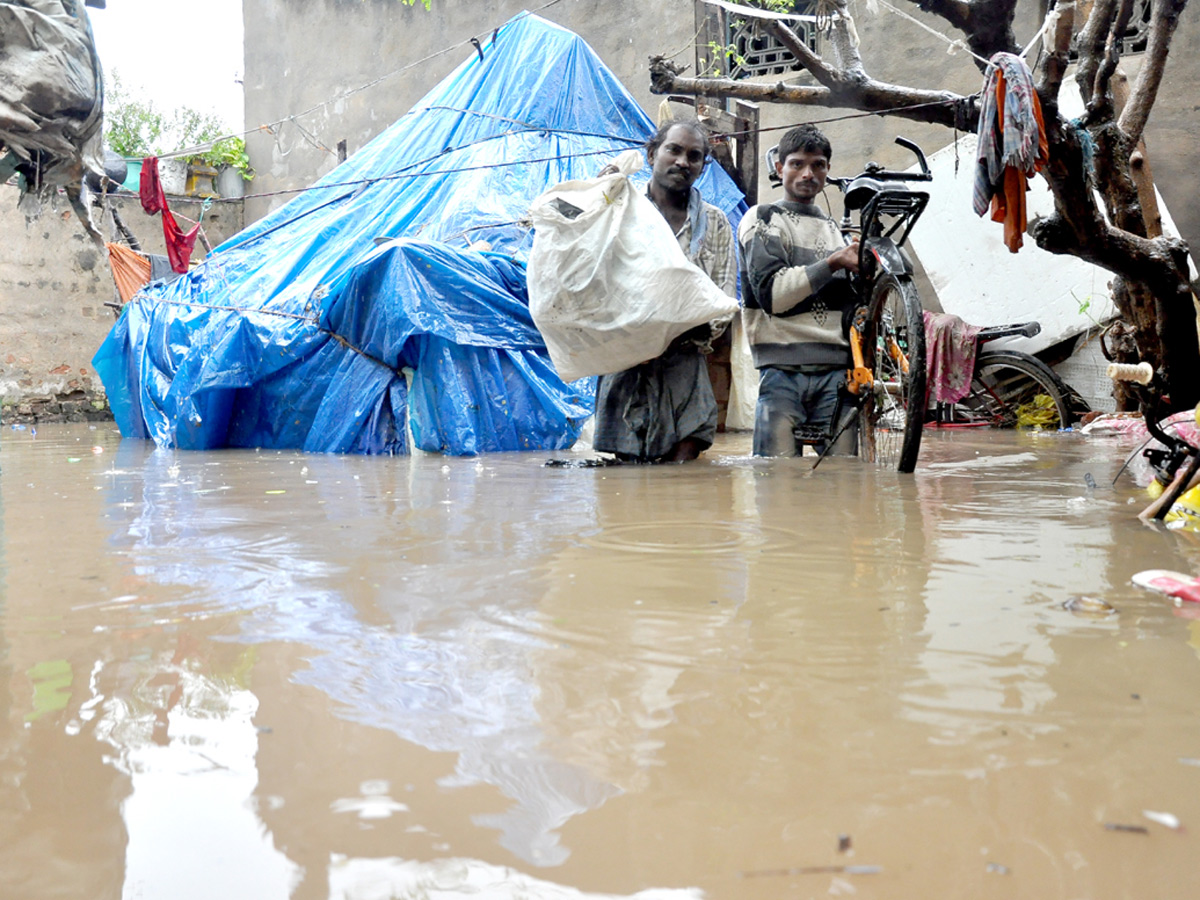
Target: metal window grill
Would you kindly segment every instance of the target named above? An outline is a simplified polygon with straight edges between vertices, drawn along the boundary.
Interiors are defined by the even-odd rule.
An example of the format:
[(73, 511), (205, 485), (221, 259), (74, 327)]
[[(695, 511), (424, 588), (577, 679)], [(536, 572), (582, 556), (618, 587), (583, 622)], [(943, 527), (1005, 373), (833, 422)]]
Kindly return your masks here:
[[(1151, 0), (1134, 0), (1133, 10), (1126, 28), (1118, 41), (1117, 49), (1121, 56), (1126, 56), (1144, 52), (1147, 46), (1149, 26), (1151, 14)], [(1078, 56), (1076, 47), (1072, 45), (1069, 55), (1070, 60), (1076, 60)]]
[[(767, 75), (778, 75), (803, 70), (791, 53), (763, 28), (760, 21), (741, 17), (725, 9), (697, 2), (697, 24), (700, 36), (697, 42), (697, 71), (736, 79)], [(812, 22), (789, 22), (790, 27), (810, 48), (817, 49), (817, 30)], [(794, 0), (792, 7), (797, 14), (812, 14), (813, 0)]]
[[(778, 75), (802, 69), (794, 57), (774, 36), (767, 33), (754, 21), (730, 16), (728, 22), (728, 33), (727, 46), (733, 47), (737, 53), (729, 59), (730, 77), (735, 79), (766, 75)], [(811, 22), (790, 23), (792, 28), (810, 48), (816, 49), (816, 30)]]
[(1150, 0), (1135, 0), (1134, 7), (1128, 26), (1121, 38), (1119, 50), (1122, 55), (1144, 52), (1146, 50), (1151, 9)]

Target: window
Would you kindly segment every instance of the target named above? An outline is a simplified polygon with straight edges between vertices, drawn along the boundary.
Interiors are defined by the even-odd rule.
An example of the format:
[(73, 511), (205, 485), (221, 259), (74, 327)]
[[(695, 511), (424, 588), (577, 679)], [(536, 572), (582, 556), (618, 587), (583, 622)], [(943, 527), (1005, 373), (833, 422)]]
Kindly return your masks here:
[[(778, 40), (763, 29), (761, 20), (741, 17), (725, 8), (698, 3), (698, 13), (703, 15), (702, 29), (705, 39), (697, 46), (698, 71), (717, 72), (734, 79), (771, 75), (780, 75), (803, 70), (794, 57)], [(811, 48), (816, 50), (817, 33), (814, 23), (797, 21), (786, 23)], [(799, 14), (812, 14), (813, 0), (793, 0), (792, 9)]]

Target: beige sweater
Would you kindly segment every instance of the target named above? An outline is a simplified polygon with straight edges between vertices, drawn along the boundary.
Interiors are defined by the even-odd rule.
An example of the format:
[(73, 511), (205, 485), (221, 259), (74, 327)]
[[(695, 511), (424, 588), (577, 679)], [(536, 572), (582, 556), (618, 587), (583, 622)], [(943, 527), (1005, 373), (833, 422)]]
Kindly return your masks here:
[(783, 201), (750, 209), (740, 222), (738, 238), (741, 251), (742, 316), (756, 366), (804, 366), (832, 368), (850, 365), (849, 345), (843, 325), (843, 313), (848, 314), (855, 301), (846, 272), (832, 272), (825, 258), (846, 244), (836, 224), (814, 205)]

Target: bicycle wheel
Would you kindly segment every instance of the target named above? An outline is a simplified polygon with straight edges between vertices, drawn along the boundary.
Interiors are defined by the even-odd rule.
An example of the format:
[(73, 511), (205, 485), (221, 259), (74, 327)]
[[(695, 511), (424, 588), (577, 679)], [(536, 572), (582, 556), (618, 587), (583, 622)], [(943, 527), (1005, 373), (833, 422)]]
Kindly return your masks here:
[(981, 418), (995, 427), (1016, 427), (1021, 420), (1048, 428), (1057, 429), (1070, 424), (1072, 420), (1071, 390), (1050, 367), (1032, 355), (1020, 351), (998, 349), (982, 351), (978, 354), (969, 394), (957, 403), (971, 415)]
[(863, 337), (864, 363), (873, 372), (874, 388), (864, 400), (860, 416), (860, 453), (865, 460), (905, 473), (913, 472), (916, 464), (923, 425), (926, 394), (926, 355), (923, 311), (915, 287), (910, 278), (884, 275), (875, 282), (872, 290)]

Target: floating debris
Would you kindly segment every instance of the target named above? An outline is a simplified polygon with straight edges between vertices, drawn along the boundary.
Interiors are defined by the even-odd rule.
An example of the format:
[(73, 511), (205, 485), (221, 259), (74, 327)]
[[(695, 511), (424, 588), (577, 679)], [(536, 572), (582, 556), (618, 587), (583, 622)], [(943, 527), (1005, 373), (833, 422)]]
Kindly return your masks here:
[(1145, 834), (1149, 834), (1149, 830), (1145, 826), (1133, 824), (1115, 823), (1104, 823), (1104, 829), (1111, 831)]
[[(561, 468), (596, 468), (625, 465), (626, 461), (615, 458), (586, 458), (582, 459), (560, 458), (553, 458), (545, 460), (544, 467)], [(628, 461), (634, 465), (643, 461)]]
[(987, 873), (1006, 875), (1011, 874), (1011, 869), (1004, 865), (993, 862), (988, 862), (985, 869)]
[(1083, 595), (1067, 599), (1061, 606), (1068, 611), (1081, 615), (1104, 617), (1114, 615), (1118, 611), (1110, 604), (1102, 599)]
[(852, 837), (848, 834), (839, 834), (838, 839), (838, 853), (848, 853), (852, 848)]
[(857, 875), (878, 874), (882, 872), (882, 866), (874, 865), (821, 865), (778, 869), (758, 870), (740, 873), (740, 877), (786, 877), (800, 875), (827, 874), (846, 874)]
[(1200, 758), (1195, 758), (1181, 757), (1178, 761), (1182, 764), (1191, 766), (1195, 766), (1200, 767)]
[(1181, 824), (1178, 818), (1171, 813), (1148, 810), (1143, 810), (1143, 816), (1148, 819), (1173, 830), (1181, 830)]

